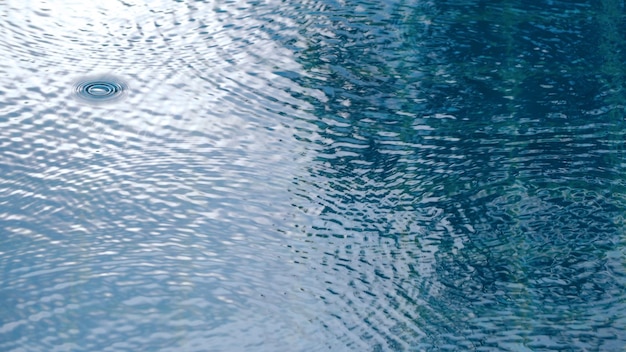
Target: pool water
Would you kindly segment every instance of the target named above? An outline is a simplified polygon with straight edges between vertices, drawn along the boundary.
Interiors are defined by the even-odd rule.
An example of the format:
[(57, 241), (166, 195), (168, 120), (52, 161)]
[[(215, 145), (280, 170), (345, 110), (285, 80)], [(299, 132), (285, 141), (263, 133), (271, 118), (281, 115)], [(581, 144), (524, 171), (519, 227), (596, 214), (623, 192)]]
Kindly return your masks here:
[(6, 0), (0, 3), (0, 270), (0, 351), (618, 351), (626, 347), (626, 44), (625, 4), (617, 1), (416, 1), (273, 1), (139, 1)]

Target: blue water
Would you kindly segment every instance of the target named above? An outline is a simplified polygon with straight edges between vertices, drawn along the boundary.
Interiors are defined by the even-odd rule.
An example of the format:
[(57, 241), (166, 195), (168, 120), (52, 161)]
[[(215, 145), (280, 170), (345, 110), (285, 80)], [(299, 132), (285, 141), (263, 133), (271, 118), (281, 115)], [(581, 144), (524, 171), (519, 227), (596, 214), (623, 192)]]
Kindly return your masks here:
[(626, 92), (626, 30), (624, 2), (614, 1), (387, 1), (118, 1), (6, 0), (0, 3), (0, 270), (0, 351), (618, 351), (626, 348)]

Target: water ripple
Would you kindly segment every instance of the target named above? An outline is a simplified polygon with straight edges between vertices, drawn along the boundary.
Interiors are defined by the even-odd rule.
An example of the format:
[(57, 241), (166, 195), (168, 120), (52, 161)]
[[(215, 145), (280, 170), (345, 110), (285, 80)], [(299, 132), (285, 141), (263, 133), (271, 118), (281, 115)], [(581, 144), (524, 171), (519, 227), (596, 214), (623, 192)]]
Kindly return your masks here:
[(89, 77), (81, 78), (78, 82), (74, 84), (76, 95), (79, 99), (92, 103), (102, 103), (113, 102), (122, 99), (127, 92), (128, 88), (126, 83), (115, 77), (105, 76), (100, 76), (96, 77)]
[[(493, 349), (502, 350), (601, 349), (624, 344), (624, 320), (619, 318), (624, 285), (623, 254), (623, 183), (617, 175), (623, 174), (623, 93), (617, 88), (623, 81), (623, 73), (613, 65), (622, 60), (610, 52), (622, 47), (609, 30), (597, 32), (597, 24), (617, 23), (619, 8), (593, 9), (597, 23), (589, 19), (587, 10), (563, 12), (561, 3), (538, 9), (532, 5), (482, 6), (477, 2), (425, 2), (409, 11), (400, 6), (377, 17), (382, 5), (359, 3), (354, 10), (328, 4), (310, 4), (310, 14), (305, 31), (310, 39), (309, 48), (298, 53), (313, 74), (302, 81), (325, 92), (328, 101), (312, 102), (320, 116), (318, 154), (308, 176), (294, 181), (307, 226), (300, 230), (303, 244), (294, 249), (296, 259), (316, 273), (315, 281), (326, 283), (324, 288), (309, 287), (311, 294), (326, 302), (326, 314), (336, 319), (322, 321), (331, 335), (341, 335), (341, 341), (354, 350), (390, 350)], [(605, 61), (582, 39), (600, 35)], [(345, 13), (365, 11), (372, 22), (365, 26), (360, 17)], [(400, 38), (401, 42), (390, 44), (386, 39)], [(310, 217), (303, 209), (318, 209)], [(405, 24), (397, 18), (412, 18)]]
[[(11, 0), (0, 5), (0, 13), (11, 20), (0, 25), (7, 35), (0, 39), (0, 51), (7, 55), (0, 65), (8, 73), (2, 81), (1, 131), (0, 192), (8, 201), (0, 203), (0, 215), (6, 234), (2, 243), (0, 264), (4, 269), (1, 294), (13, 308), (0, 314), (1, 349), (51, 350), (55, 348), (111, 351), (152, 349), (169, 350), (205, 350), (208, 344), (218, 349), (255, 349), (261, 342), (269, 349), (315, 350), (315, 327), (301, 316), (314, 316), (313, 307), (300, 302), (297, 278), (303, 274), (283, 257), (286, 240), (283, 229), (292, 208), (288, 189), (294, 176), (302, 173), (310, 156), (293, 134), (309, 120), (308, 103), (291, 96), (289, 92), (315, 91), (298, 86), (274, 71), (301, 71), (285, 50), (257, 28), (259, 19), (277, 8), (231, 3), (214, 8), (205, 4), (189, 7), (185, 4), (120, 2), (64, 5), (40, 1), (25, 4)], [(115, 104), (94, 104), (115, 95)], [(120, 99), (114, 93), (127, 92), (130, 86), (133, 92)], [(77, 93), (90, 99), (87, 104), (75, 98)], [(289, 301), (292, 312), (285, 312)]]
[[(336, 3), (331, 1), (265, 2), (118, 1), (60, 6), (53, 1), (7, 1), (0, 4), (2, 69), (0, 119), (0, 218), (4, 231), (0, 248), (0, 294), (7, 308), (0, 312), (1, 350), (277, 350), (435, 351), (440, 350), (618, 350), (626, 342), (624, 248), (624, 143), (621, 9), (610, 4), (545, 4), (409, 1)], [(119, 92), (129, 93), (110, 104), (91, 104)], [(87, 105), (75, 94), (89, 95)]]

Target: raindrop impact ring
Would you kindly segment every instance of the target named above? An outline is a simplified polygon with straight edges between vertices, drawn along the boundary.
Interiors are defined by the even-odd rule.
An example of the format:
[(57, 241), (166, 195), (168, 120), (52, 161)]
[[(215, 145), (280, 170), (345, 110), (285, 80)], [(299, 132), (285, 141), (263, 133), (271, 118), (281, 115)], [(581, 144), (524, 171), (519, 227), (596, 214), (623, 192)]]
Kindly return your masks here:
[(82, 100), (93, 103), (102, 103), (116, 101), (122, 98), (127, 90), (127, 85), (122, 81), (114, 77), (87, 77), (77, 82), (74, 86), (74, 91), (77, 97)]

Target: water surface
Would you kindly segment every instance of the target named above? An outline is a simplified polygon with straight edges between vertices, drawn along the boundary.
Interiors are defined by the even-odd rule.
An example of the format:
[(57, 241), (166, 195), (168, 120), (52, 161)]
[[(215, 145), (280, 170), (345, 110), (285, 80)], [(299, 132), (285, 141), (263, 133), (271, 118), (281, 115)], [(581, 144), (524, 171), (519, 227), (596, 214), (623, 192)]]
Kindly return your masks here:
[[(0, 72), (0, 228), (0, 299), (0, 349), (8, 351), (208, 351), (256, 350), (279, 351), (545, 351), (616, 351), (626, 346), (626, 264), (624, 158), (624, 7), (615, 1), (539, 2), (427, 1), (285, 1), (110, 1), (99, 3), (9, 0), (0, 4)], [(109, 102), (77, 98), (76, 83), (100, 77), (124, 83), (124, 96)]]

